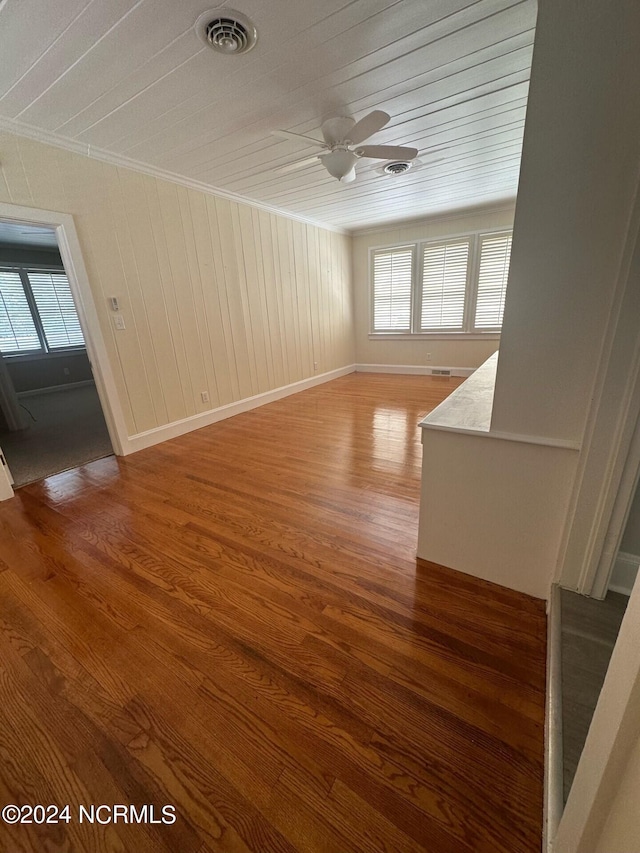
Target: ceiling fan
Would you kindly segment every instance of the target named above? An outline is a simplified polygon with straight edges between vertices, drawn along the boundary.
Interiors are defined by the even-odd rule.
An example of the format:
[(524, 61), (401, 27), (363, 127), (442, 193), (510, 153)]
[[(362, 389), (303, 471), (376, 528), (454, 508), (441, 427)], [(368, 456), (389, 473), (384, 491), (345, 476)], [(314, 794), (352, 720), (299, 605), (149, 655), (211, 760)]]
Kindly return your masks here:
[(412, 147), (385, 145), (359, 145), (364, 141), (381, 129), (389, 122), (391, 117), (385, 111), (375, 110), (357, 122), (353, 118), (347, 117), (330, 118), (323, 122), (321, 130), (324, 141), (303, 135), (281, 130), (272, 131), (275, 136), (314, 145), (327, 152), (311, 156), (287, 165), (276, 170), (279, 174), (285, 174), (319, 161), (323, 164), (329, 173), (343, 183), (349, 183), (356, 178), (355, 166), (359, 159), (366, 158), (389, 160), (412, 160), (417, 156), (418, 150)]

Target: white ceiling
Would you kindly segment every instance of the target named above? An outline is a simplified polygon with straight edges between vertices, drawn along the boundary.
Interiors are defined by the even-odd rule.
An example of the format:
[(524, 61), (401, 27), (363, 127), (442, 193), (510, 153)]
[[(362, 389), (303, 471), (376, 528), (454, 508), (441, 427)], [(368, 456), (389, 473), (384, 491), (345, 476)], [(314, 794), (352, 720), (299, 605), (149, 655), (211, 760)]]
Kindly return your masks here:
[[(206, 47), (194, 32), (194, 21), (208, 7), (198, 0), (9, 0), (0, 6), (0, 114), (6, 127), (36, 129), (193, 181), (197, 181), (310, 219), (350, 229), (512, 199), (516, 194), (536, 12), (535, 0), (233, 0), (234, 7), (251, 18), (259, 30), (259, 43), (249, 54), (223, 56)], [(269, 131), (278, 128), (319, 137), (322, 118), (341, 114), (361, 118), (375, 108), (387, 111), (393, 120), (368, 142), (418, 146), (419, 165), (396, 178), (380, 174), (381, 161), (359, 161), (356, 182), (342, 186), (317, 164), (283, 177), (273, 169), (316, 152), (311, 147), (273, 137)]]

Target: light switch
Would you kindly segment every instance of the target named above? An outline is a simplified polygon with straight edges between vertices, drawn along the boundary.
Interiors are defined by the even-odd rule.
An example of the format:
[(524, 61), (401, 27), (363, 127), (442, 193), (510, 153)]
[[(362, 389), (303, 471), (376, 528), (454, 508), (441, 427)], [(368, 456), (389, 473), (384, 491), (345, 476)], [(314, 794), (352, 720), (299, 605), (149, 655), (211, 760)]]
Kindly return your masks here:
[(113, 296), (114, 297), (109, 297), (108, 301), (111, 309), (112, 311), (117, 312), (119, 309), (119, 302), (117, 297)]
[(126, 330), (125, 319), (121, 314), (118, 314), (113, 317), (113, 321), (115, 329), (120, 330)]

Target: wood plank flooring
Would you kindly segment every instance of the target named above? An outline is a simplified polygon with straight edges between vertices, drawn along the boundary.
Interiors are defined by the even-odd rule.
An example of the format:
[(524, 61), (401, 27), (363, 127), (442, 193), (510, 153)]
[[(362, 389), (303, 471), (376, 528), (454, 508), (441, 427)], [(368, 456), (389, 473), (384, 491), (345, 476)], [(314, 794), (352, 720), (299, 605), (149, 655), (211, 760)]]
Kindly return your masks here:
[[(543, 603), (415, 558), (421, 455), (417, 422), (460, 382), (449, 378), (353, 374), (123, 459), (108, 458), (21, 489), (13, 500), (0, 504), (0, 804), (70, 804), (70, 823), (0, 825), (0, 851), (227, 853), (526, 853), (541, 850), (545, 620)], [(176, 823), (126, 823), (103, 809), (104, 824), (79, 821), (79, 805), (154, 806), (157, 821), (164, 805), (175, 806)]]

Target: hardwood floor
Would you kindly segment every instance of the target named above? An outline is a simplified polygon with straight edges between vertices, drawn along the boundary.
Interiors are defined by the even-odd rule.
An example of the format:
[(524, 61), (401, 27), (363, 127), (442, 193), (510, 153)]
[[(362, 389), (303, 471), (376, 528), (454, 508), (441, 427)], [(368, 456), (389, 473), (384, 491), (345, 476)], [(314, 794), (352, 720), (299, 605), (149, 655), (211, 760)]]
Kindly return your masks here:
[[(541, 845), (545, 622), (543, 603), (415, 558), (421, 455), (417, 422), (460, 382), (449, 378), (353, 374), (123, 459), (105, 459), (21, 489), (13, 500), (0, 504), (0, 804), (70, 804), (70, 823), (0, 825), (1, 851), (228, 853), (360, 853), (538, 853)], [(79, 822), (79, 805), (153, 805), (157, 821), (164, 805), (175, 805), (176, 823)]]

